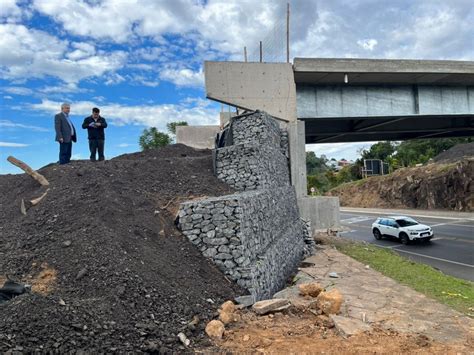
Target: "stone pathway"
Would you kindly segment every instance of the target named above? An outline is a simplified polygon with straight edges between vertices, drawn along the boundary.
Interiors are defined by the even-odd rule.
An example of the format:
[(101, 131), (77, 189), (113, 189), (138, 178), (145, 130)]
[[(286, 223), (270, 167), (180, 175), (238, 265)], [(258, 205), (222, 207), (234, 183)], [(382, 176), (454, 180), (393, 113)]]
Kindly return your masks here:
[[(318, 248), (314, 255), (305, 260), (296, 277), (296, 285), (283, 290), (275, 294), (274, 298), (287, 298), (296, 306), (303, 306), (310, 301), (299, 295), (297, 285), (309, 282), (317, 282), (327, 289), (336, 288), (344, 295), (344, 302), (340, 315), (367, 324), (404, 333), (414, 333), (423, 334), (439, 342), (460, 342), (473, 344), (474, 332), (474, 320), (411, 289), (398, 283), (374, 270), (328, 246)], [(333, 278), (328, 275), (335, 272), (339, 278)]]

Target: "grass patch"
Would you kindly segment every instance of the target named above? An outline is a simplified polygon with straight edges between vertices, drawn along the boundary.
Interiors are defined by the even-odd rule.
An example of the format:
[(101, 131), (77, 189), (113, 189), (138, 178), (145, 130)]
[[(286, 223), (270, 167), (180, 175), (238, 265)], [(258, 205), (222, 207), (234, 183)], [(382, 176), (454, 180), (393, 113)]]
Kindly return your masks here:
[(401, 256), (390, 250), (374, 246), (359, 243), (347, 242), (341, 242), (336, 244), (337, 249), (349, 256), (365, 264), (400, 283), (410, 287), (415, 290), (425, 295), (451, 307), (471, 317), (474, 317), (474, 283), (446, 275), (429, 266), (415, 262)]

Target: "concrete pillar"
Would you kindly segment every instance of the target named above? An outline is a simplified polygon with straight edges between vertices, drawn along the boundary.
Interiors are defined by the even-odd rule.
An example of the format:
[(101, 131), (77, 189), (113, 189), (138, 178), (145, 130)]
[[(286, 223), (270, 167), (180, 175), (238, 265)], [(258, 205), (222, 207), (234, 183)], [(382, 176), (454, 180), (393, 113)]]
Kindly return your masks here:
[(288, 122), (289, 151), (290, 159), (290, 169), (292, 185), (295, 187), (297, 198), (306, 197), (307, 193), (306, 155), (305, 146), (305, 121)]

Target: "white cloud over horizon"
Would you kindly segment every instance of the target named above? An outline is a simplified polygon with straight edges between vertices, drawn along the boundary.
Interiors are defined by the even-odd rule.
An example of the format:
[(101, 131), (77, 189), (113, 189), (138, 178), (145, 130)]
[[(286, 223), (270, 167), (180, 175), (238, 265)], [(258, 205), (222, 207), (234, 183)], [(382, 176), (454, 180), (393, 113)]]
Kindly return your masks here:
[(0, 119), (0, 128), (7, 129), (23, 129), (41, 132), (48, 132), (51, 130), (42, 127), (30, 125), (26, 125), (24, 124), (18, 123), (8, 120)]
[(29, 144), (16, 143), (10, 142), (6, 142), (0, 141), (0, 147), (20, 148), (21, 148), (29, 146)]
[[(141, 125), (147, 127), (157, 127), (158, 129), (166, 131), (166, 124), (175, 121), (186, 121), (191, 125), (211, 125), (218, 124), (219, 120), (219, 111), (214, 108), (209, 107), (209, 103), (203, 100), (184, 100), (180, 103), (176, 104), (148, 105), (141, 105), (131, 106), (115, 103), (111, 103), (99, 105), (97, 102), (87, 101), (79, 101), (71, 104), (71, 116), (79, 115), (84, 116), (90, 115), (92, 107), (100, 106), (102, 116), (106, 118), (109, 123), (119, 126), (134, 125)], [(30, 105), (30, 109), (47, 113), (52, 115), (60, 111), (61, 101), (42, 100), (40, 104), (34, 104)]]

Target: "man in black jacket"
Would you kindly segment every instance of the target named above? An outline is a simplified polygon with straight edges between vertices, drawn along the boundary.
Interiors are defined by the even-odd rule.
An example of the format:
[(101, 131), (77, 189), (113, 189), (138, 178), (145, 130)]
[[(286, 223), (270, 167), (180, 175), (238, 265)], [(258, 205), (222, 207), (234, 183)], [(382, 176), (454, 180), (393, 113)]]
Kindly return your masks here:
[(88, 130), (88, 134), (90, 153), (91, 153), (90, 158), (91, 161), (96, 161), (96, 152), (98, 152), (98, 160), (103, 162), (104, 158), (104, 143), (105, 137), (104, 130), (107, 126), (106, 119), (100, 116), (100, 110), (97, 108), (93, 108), (91, 116), (85, 118), (81, 128)]

